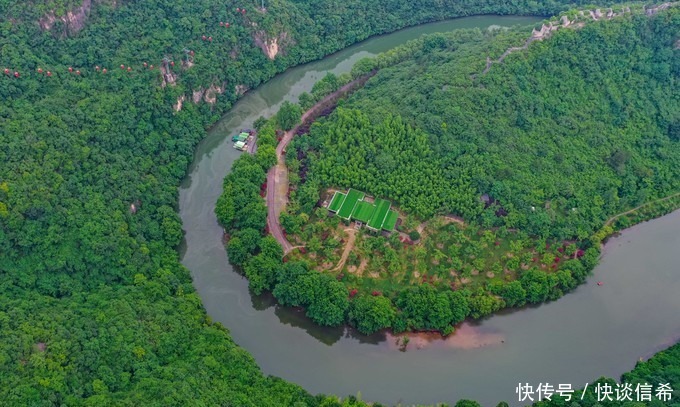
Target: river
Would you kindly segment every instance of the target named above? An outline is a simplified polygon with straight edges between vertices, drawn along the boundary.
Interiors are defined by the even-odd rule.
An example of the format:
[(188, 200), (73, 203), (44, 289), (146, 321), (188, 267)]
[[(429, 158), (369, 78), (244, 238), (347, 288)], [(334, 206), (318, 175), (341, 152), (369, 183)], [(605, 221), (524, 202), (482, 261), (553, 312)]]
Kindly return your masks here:
[(638, 358), (645, 358), (680, 339), (680, 269), (674, 257), (680, 245), (680, 211), (634, 227), (608, 243), (601, 263), (587, 283), (556, 302), (497, 315), (475, 324), (466, 324), (448, 340), (418, 336), (413, 338), (406, 352), (400, 352), (391, 338), (382, 333), (367, 338), (345, 328), (326, 329), (315, 326), (298, 311), (277, 306), (269, 296), (253, 298), (247, 290), (247, 281), (230, 267), (221, 239), (222, 232), (213, 211), (225, 175), (240, 153), (233, 149), (229, 136), (244, 127), (251, 127), (256, 117), (273, 115), (284, 100), (294, 101), (328, 72), (338, 74), (349, 71), (356, 60), (385, 51), (423, 34), (471, 27), (506, 26), (537, 22), (537, 18), (481, 16), (428, 24), (369, 39), (316, 62), (291, 69), (245, 95), (210, 131), (197, 148), (189, 173), (180, 187), (180, 214), (185, 232), (185, 240), (181, 248), (182, 262), (191, 271), (195, 286), (209, 315), (229, 329), (234, 340), (252, 354), (264, 372), (299, 384), (312, 393), (347, 395), (361, 393), (363, 399), (391, 404), (453, 402), (461, 398), (475, 399), (486, 406), (504, 400), (517, 405), (515, 389), (518, 383), (569, 383), (578, 388), (602, 375), (616, 377), (633, 367)]

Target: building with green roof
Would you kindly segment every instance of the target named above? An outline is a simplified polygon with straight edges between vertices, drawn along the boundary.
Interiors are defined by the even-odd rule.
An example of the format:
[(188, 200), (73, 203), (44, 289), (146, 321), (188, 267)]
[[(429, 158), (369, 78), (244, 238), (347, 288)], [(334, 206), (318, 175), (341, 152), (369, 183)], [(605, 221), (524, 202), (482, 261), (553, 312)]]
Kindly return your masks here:
[(384, 199), (378, 198), (373, 202), (365, 201), (366, 196), (364, 192), (353, 189), (349, 189), (346, 193), (336, 191), (328, 206), (328, 210), (343, 219), (358, 222), (362, 224), (366, 224), (368, 228), (374, 231), (384, 230), (390, 232), (395, 229), (398, 218), (398, 213), (391, 209), (391, 202)]

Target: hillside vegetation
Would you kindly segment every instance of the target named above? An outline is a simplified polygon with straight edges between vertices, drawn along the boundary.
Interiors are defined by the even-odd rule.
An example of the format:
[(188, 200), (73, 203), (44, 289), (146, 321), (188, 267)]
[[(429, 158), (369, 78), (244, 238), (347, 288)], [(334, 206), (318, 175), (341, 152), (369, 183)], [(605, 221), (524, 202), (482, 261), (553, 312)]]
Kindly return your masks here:
[[(318, 120), (305, 135), (294, 140), (295, 154), (288, 154), (288, 165), (294, 172), (290, 206), (281, 219), (293, 243), (306, 248), (290, 257), (303, 262), (311, 272), (335, 277), (332, 284), (344, 283), (351, 299), (340, 303), (350, 321), (366, 333), (382, 328), (439, 330), (446, 334), (465, 317), (480, 318), (505, 307), (515, 307), (557, 299), (584, 281), (597, 262), (600, 242), (613, 231), (609, 218), (617, 228), (676, 209), (680, 188), (679, 89), (680, 55), (677, 45), (680, 13), (676, 7), (651, 17), (637, 6), (632, 13), (623, 13), (609, 21), (594, 21), (586, 14), (568, 27), (553, 32), (549, 38), (513, 53), (485, 73), (487, 55), (492, 61), (528, 37), (526, 29), (491, 34), (473, 30), (433, 35), (358, 65), (355, 74), (380, 69), (366, 85), (326, 119)], [(386, 239), (363, 231), (358, 234), (322, 209), (310, 211), (327, 188), (355, 188), (395, 203), (404, 219), (399, 232)], [(316, 300), (289, 301), (278, 281), (270, 280), (275, 293), (286, 304), (309, 306)], [(410, 56), (389, 64), (383, 62), (404, 53)], [(642, 210), (619, 218), (614, 216), (638, 207)], [(346, 240), (353, 243), (349, 257), (344, 253)], [(315, 318), (328, 325), (338, 319)]]
[[(271, 289), (281, 304), (304, 307), (307, 315), (318, 324), (337, 325), (348, 321), (366, 334), (389, 326), (392, 330), (429, 329), (451, 332), (453, 324), (469, 316), (478, 318), (504, 306), (515, 306), (557, 298), (583, 280), (598, 260), (600, 240), (613, 229), (600, 229), (605, 223), (622, 227), (677, 209), (677, 141), (672, 123), (678, 116), (676, 76), (680, 73), (676, 45), (680, 13), (675, 9), (650, 18), (640, 14), (556, 33), (553, 38), (513, 54), (483, 76), (487, 55), (496, 58), (527, 40), (528, 30), (493, 33), (466, 31), (428, 36), (356, 65), (351, 76), (327, 76), (300, 100), (304, 109), (352, 79), (378, 69), (378, 74), (336, 112), (312, 126), (308, 134), (297, 137), (287, 155), (291, 184), (289, 211), (280, 217), (290, 239), (306, 248), (281, 260), (282, 250), (274, 238), (263, 233), (266, 210), (262, 193), (267, 172), (275, 162), (276, 129), (291, 128), (291, 105), (269, 122), (259, 121), (259, 137), (270, 153), (240, 157), (226, 181), (215, 212), (231, 238), (227, 245), (230, 261), (242, 269), (255, 293)], [(435, 120), (439, 110), (460, 110), (458, 116), (489, 132), (497, 131), (517, 138), (496, 141), (506, 147), (522, 147), (528, 154), (513, 159), (533, 160), (557, 171), (560, 167), (547, 161), (553, 156), (532, 154), (543, 147), (549, 152), (569, 143), (564, 138), (573, 137), (587, 157), (563, 157), (559, 163), (572, 162), (581, 170), (602, 171), (602, 177), (617, 184), (626, 173), (626, 167), (617, 168), (609, 151), (589, 138), (599, 138), (611, 148), (618, 146), (617, 133), (627, 135), (621, 145), (661, 175), (639, 184), (648, 188), (640, 205), (626, 193), (615, 207), (585, 200), (588, 211), (561, 211), (542, 195), (532, 210), (519, 213), (499, 195), (492, 195), (487, 209), (479, 197), (486, 191), (472, 176), (452, 179), (453, 192), (431, 189), (451, 175), (436, 169), (453, 167), (459, 155), (469, 154), (468, 162), (492, 173), (501, 153), (487, 140), (477, 142), (497, 158), (488, 162), (477, 157), (476, 144), (465, 144), (466, 150), (445, 150), (438, 140), (446, 133), (454, 147), (476, 133), (448, 133), (446, 122)], [(358, 291), (351, 269), (318, 271), (321, 262), (338, 259), (338, 249), (345, 243), (335, 231), (343, 227), (337, 217), (329, 217), (324, 208), (315, 208), (324, 189), (358, 187), (407, 207), (415, 214), (403, 212), (408, 229), (423, 219), (442, 238), (407, 250), (393, 234), (389, 239), (361, 232), (365, 252), (392, 281), (391, 268), (401, 252), (410, 252), (431, 264), (434, 278), (442, 263), (464, 259), (460, 252), (483, 259), (502, 250), (519, 251), (521, 256), (505, 256), (506, 265), (514, 260), (512, 282), (477, 280), (477, 290), (438, 284), (430, 279), (389, 292), (370, 291), (370, 282)], [(623, 376), (624, 383), (680, 386), (677, 373), (679, 345), (674, 345)], [(596, 121), (613, 115), (609, 91), (616, 89), (652, 110), (643, 113), (628, 111), (628, 119), (648, 123), (650, 129), (636, 136), (619, 129), (634, 125), (626, 119), (615, 124)], [(543, 115), (543, 109), (527, 115), (526, 120), (545, 124), (544, 131), (519, 128), (509, 102), (538, 103), (541, 98), (560, 105), (555, 94), (571, 102), (562, 107), (564, 115)], [(593, 382), (583, 399), (567, 401), (555, 396), (552, 402), (540, 402), (536, 406), (622, 406), (621, 401), (598, 401)], [(579, 181), (580, 174), (574, 169), (571, 193), (549, 197), (566, 205), (574, 194), (584, 196), (598, 188)], [(576, 116), (584, 133), (565, 131), (551, 121)], [(584, 104), (580, 115), (569, 84), (579, 82)], [(447, 222), (427, 217), (456, 210), (465, 218)], [(526, 184), (545, 177), (518, 164)], [(516, 269), (526, 250), (533, 250), (541, 256), (525, 261), (535, 265)], [(622, 76), (638, 80), (615, 87), (607, 78)], [(446, 239), (461, 251), (451, 255), (437, 245)], [(560, 69), (557, 63), (569, 64), (558, 79), (541, 71)], [(516, 82), (527, 81), (521, 98), (516, 100)], [(579, 60), (589, 55), (596, 63), (580, 68)], [(505, 107), (501, 112), (515, 119), (507, 122), (491, 106)], [(660, 67), (665, 76), (653, 76), (647, 66)], [(456, 406), (479, 406), (475, 401), (461, 400)], [(545, 228), (531, 220), (532, 216), (544, 217)], [(601, 378), (598, 382), (614, 386), (614, 380)], [(517, 184), (518, 191), (530, 189), (531, 185)], [(459, 206), (447, 207), (440, 202), (457, 202)], [(553, 232), (552, 224), (566, 226)], [(653, 148), (644, 141), (653, 136)], [(549, 264), (558, 270), (543, 270)], [(516, 73), (530, 72), (526, 78)], [(421, 188), (420, 180), (431, 188)], [(655, 405), (675, 404), (655, 401)]]
[[(0, 397), (3, 405), (293, 405), (295, 401), (311, 405), (321, 403), (294, 385), (263, 376), (251, 357), (232, 342), (226, 329), (209, 320), (174, 249), (182, 239), (182, 228), (175, 212), (178, 182), (184, 175), (196, 143), (205, 135), (204, 129), (233, 104), (239, 94), (293, 65), (320, 57), (366, 37), (421, 22), (477, 13), (551, 14), (565, 7), (567, 2), (462, 2), (266, 1), (267, 12), (258, 11), (259, 1), (236, 2), (159, 0), (117, 1), (34, 0), (30, 1), (0, 1), (0, 249)], [(276, 38), (279, 50), (272, 60), (257, 43), (272, 44)], [(77, 16), (77, 23), (63, 23), (69, 12)]]
[[(535, 235), (564, 239), (589, 237), (613, 214), (680, 190), (680, 115), (677, 78), (680, 71), (680, 57), (675, 45), (677, 38), (677, 11), (654, 18), (636, 17), (589, 24), (580, 30), (563, 29), (548, 40), (532, 44), (528, 52), (515, 53), (482, 75), (486, 55), (498, 55), (498, 44), (513, 44), (506, 38), (490, 43), (478, 33), (475, 44), (455, 45), (445, 35), (429, 37), (422, 50), (407, 61), (383, 70), (326, 123), (312, 129), (308, 143), (318, 152), (310, 155), (307, 178), (326, 186), (353, 187), (396, 200), (405, 211), (424, 218), (439, 213), (452, 213), (489, 227), (519, 228)], [(485, 209), (480, 197), (487, 193), (494, 203)]]

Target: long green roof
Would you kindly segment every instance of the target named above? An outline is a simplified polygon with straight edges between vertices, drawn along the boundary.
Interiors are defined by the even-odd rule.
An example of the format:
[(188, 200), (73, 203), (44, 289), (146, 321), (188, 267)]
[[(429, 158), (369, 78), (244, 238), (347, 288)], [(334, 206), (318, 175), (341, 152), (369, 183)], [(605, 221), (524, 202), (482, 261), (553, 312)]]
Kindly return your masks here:
[(357, 204), (353, 213), (352, 214), (352, 218), (361, 222), (366, 223), (371, 219), (371, 217), (375, 211), (375, 206), (371, 203), (365, 201), (361, 201), (357, 203)]
[(396, 225), (398, 217), (398, 213), (392, 210), (389, 210), (387, 215), (382, 226), (382, 229), (389, 231), (393, 231)]
[(376, 208), (367, 224), (370, 227), (374, 229), (381, 229), (385, 218), (390, 208), (391, 204), (389, 201), (382, 199), (375, 199), (375, 208)]
[(338, 212), (338, 216), (345, 219), (350, 219), (351, 216), (358, 201), (364, 198), (365, 194), (359, 190), (350, 189), (347, 194), (347, 196)]
[(389, 231), (394, 230), (398, 217), (398, 213), (390, 209), (392, 204), (388, 200), (377, 198), (373, 203), (364, 201), (365, 193), (354, 189), (349, 189), (346, 194), (338, 191), (335, 192), (331, 201), (328, 207), (330, 211), (334, 212), (343, 219), (354, 220), (367, 224), (368, 227), (375, 230), (379, 230), (383, 229)]
[(329, 206), (329, 210), (336, 212), (339, 210), (343, 203), (346, 197), (346, 194), (339, 192), (336, 191)]

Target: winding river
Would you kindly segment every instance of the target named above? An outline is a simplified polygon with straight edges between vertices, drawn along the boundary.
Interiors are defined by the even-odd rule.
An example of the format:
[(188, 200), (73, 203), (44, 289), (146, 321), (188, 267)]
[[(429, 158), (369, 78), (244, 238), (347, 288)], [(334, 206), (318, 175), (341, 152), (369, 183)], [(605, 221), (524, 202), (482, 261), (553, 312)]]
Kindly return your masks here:
[(556, 302), (494, 316), (478, 323), (464, 325), (447, 341), (422, 335), (413, 337), (406, 352), (398, 351), (394, 338), (381, 334), (369, 337), (359, 335), (347, 328), (323, 329), (311, 323), (298, 311), (280, 307), (268, 296), (252, 298), (247, 289), (247, 281), (231, 269), (221, 240), (222, 231), (212, 210), (221, 191), (222, 180), (239, 154), (227, 137), (244, 127), (251, 127), (256, 117), (273, 115), (284, 100), (294, 101), (328, 72), (346, 73), (358, 59), (385, 51), (423, 34), (463, 28), (534, 23), (537, 18), (481, 16), (424, 25), (370, 39), (313, 63), (291, 69), (244, 96), (214, 127), (198, 147), (188, 175), (180, 188), (180, 213), (186, 234), (181, 251), (183, 262), (191, 271), (195, 286), (210, 316), (228, 328), (235, 341), (253, 355), (264, 372), (298, 383), (310, 392), (346, 395), (361, 393), (364, 399), (386, 403), (417, 403), (454, 402), (461, 398), (476, 399), (486, 406), (504, 400), (517, 405), (515, 389), (518, 383), (569, 383), (578, 388), (602, 375), (615, 377), (632, 368), (639, 358), (645, 358), (680, 339), (680, 268), (674, 256), (680, 247), (680, 211), (630, 229), (608, 243), (601, 263), (588, 283)]

